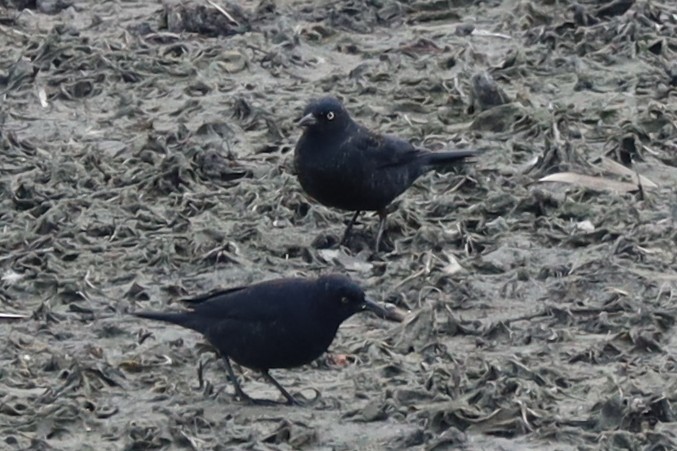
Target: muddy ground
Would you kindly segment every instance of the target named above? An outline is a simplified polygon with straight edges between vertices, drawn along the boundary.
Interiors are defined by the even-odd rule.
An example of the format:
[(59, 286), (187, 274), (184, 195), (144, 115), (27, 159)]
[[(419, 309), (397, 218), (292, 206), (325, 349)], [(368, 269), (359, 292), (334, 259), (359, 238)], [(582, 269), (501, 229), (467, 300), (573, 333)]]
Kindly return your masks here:
[[(677, 361), (675, 326), (677, 286), (677, 5), (668, 1), (433, 1), (360, 0), (217, 3), (225, 14), (207, 2), (63, 1), (0, 0), (0, 229), (1, 311), (30, 314), (30, 319), (0, 322), (0, 448), (10, 450), (273, 449), (664, 450), (677, 448)], [(322, 395), (311, 407), (248, 407), (234, 400), (222, 365), (194, 332), (128, 317), (129, 310), (177, 308), (180, 297), (279, 276), (311, 275), (340, 270), (359, 280), (373, 297), (411, 311), (406, 324), (386, 323), (366, 314), (345, 323), (327, 356), (300, 370), (273, 372), (280, 382), (298, 396)], [(377, 217), (364, 215), (347, 250), (329, 246), (341, 233), (350, 215), (314, 204), (302, 194), (289, 162), (300, 130), (293, 125), (307, 99), (329, 92), (341, 96), (359, 122), (431, 147), (477, 148), (483, 155), (467, 168), (426, 175), (401, 197), (389, 218), (385, 253), (372, 255)], [(250, 370), (243, 371), (243, 385), (252, 396), (278, 398), (276, 390)], [(537, 180), (566, 171), (565, 183)], [(503, 91), (492, 95), (483, 87), (493, 82)]]

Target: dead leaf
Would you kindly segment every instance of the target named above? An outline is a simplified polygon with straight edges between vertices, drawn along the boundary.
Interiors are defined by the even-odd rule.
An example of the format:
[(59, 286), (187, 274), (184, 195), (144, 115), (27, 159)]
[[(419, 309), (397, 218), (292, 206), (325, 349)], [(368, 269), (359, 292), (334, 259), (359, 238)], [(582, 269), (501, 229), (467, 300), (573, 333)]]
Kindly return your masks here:
[[(633, 183), (637, 183), (637, 176), (636, 172), (629, 168), (611, 159), (603, 156), (600, 160), (600, 167), (606, 171), (617, 175), (626, 176), (630, 177)], [(645, 177), (640, 174), (639, 179), (641, 183), (644, 188), (656, 188), (659, 186), (657, 184)]]
[(605, 178), (586, 175), (569, 172), (562, 172), (549, 175), (537, 180), (540, 182), (560, 182), (579, 186), (595, 190), (602, 191), (604, 190), (622, 192), (633, 192), (639, 189), (638, 185), (632, 183), (613, 180)]

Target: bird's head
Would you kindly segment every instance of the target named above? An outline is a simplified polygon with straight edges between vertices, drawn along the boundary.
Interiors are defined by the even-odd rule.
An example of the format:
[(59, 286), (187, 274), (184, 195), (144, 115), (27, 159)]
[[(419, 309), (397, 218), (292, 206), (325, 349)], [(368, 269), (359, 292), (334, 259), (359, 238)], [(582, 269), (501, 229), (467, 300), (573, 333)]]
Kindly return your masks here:
[(323, 293), (322, 292), (323, 313), (333, 315), (341, 322), (354, 314), (368, 310), (373, 312), (379, 317), (396, 321), (400, 321), (399, 317), (396, 318), (392, 312), (367, 297), (362, 288), (348, 277), (336, 274), (322, 275), (317, 281), (321, 286)]
[(319, 99), (312, 101), (306, 106), (303, 112), (303, 116), (298, 123), (298, 125), (308, 130), (323, 132), (328, 132), (342, 130), (351, 122), (350, 115), (339, 100), (334, 97), (324, 97)]

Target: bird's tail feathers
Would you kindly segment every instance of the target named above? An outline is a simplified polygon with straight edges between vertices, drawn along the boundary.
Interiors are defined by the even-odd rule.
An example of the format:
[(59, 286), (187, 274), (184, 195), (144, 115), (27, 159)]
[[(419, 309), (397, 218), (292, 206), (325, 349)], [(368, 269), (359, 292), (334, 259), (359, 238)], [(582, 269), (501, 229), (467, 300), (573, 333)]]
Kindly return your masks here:
[(155, 320), (169, 323), (181, 326), (190, 328), (189, 317), (185, 312), (136, 312), (132, 314), (140, 318)]
[(426, 164), (432, 166), (453, 164), (462, 162), (466, 163), (474, 161), (467, 158), (476, 156), (477, 152), (473, 150), (460, 150), (458, 151), (428, 152), (426, 155)]

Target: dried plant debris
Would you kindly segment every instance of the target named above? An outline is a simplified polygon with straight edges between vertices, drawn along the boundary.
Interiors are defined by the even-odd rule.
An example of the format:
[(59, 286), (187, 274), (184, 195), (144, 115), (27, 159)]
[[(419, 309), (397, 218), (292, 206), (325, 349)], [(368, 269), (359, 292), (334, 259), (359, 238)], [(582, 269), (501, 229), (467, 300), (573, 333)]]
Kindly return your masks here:
[(25, 9), (34, 10), (39, 13), (48, 14), (57, 14), (63, 10), (73, 6), (74, 2), (66, 0), (0, 0), (0, 6), (7, 8), (12, 8), (20, 11)]
[(471, 95), (472, 103), (469, 108), (468, 113), (472, 114), (475, 111), (481, 112), (510, 102), (510, 99), (504, 91), (487, 71), (483, 71), (475, 74), (471, 78)]
[[(5, 448), (18, 449), (562, 449), (673, 449), (677, 447), (675, 336), (677, 285), (677, 46), (677, 5), (668, 1), (589, 0), (549, 2), (351, 0), (298, 2), (199, 0), (152, 3), (0, 0), (0, 360), (0, 430)], [(394, 325), (368, 315), (345, 322), (328, 354), (304, 368), (274, 374), (296, 396), (317, 400), (307, 408), (273, 408), (237, 403), (223, 365), (197, 335), (129, 318), (129, 310), (163, 310), (191, 295), (283, 276), (312, 276), (331, 271), (347, 272), (404, 322)], [(377, 215), (362, 214), (346, 247), (335, 246), (349, 216), (316, 203), (301, 192), (290, 157), (300, 133), (296, 123), (309, 98), (337, 94), (360, 123), (433, 149), (472, 148), (482, 155), (466, 171), (445, 171), (422, 177), (398, 199), (387, 223), (385, 252), (372, 252)], [(277, 392), (254, 371), (238, 371), (252, 397), (274, 398)]]
[(16, 320), (28, 318), (28, 316), (22, 314), (12, 313), (8, 313), (0, 312), (0, 320)]
[(228, 1), (224, 2), (224, 6), (220, 5), (218, 0), (213, 1), (207, 0), (204, 4), (196, 2), (165, 3), (161, 28), (173, 33), (190, 32), (210, 37), (235, 35), (249, 31), (250, 27), (247, 15), (237, 3)]

